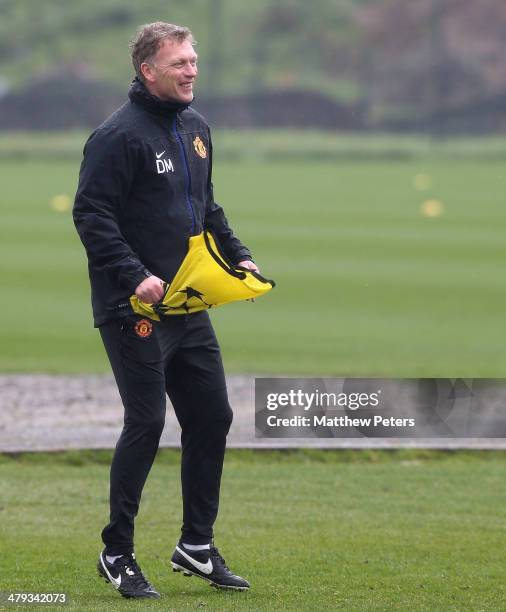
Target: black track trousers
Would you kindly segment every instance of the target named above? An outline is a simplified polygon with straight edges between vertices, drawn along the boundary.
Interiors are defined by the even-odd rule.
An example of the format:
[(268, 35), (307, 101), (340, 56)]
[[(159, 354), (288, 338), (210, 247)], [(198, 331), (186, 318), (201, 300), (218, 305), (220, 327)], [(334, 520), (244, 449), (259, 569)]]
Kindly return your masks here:
[(182, 541), (193, 544), (209, 543), (213, 536), (213, 526), (218, 512), (220, 483), (227, 435), (232, 421), (232, 411), (229, 405), (220, 351), (207, 311), (185, 315), (167, 316), (158, 322), (134, 315), (112, 321), (99, 328), (106, 349), (125, 409), (124, 426), (117, 444), (111, 467), (110, 482), (110, 523), (103, 529), (102, 536), (108, 554), (124, 554), (133, 551), (134, 521), (137, 514), (143, 488), (156, 454), (164, 425), (167, 393), (174, 407), (177, 418), (182, 428), (181, 437), (182, 452), (181, 473), (183, 504)]

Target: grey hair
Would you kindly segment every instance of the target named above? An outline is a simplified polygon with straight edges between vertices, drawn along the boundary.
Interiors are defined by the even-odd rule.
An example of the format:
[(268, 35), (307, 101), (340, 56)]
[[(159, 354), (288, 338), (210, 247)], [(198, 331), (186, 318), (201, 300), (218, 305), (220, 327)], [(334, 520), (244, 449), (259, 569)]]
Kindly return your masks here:
[(181, 43), (188, 39), (193, 46), (196, 42), (190, 29), (184, 26), (180, 26), (164, 22), (159, 21), (140, 26), (130, 44), (132, 63), (136, 74), (139, 79), (143, 80), (143, 76), (141, 70), (141, 64), (154, 56), (165, 40), (170, 39)]

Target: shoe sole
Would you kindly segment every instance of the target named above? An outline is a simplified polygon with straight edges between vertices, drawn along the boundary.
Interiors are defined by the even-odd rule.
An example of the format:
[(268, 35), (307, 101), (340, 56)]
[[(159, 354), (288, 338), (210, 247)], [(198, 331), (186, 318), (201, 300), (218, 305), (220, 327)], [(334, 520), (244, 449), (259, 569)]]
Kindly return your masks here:
[(241, 587), (233, 586), (221, 585), (217, 583), (212, 580), (194, 572), (185, 567), (181, 566), (174, 562), (171, 562), (172, 567), (174, 572), (182, 572), (184, 576), (189, 577), (194, 576), (202, 579), (208, 582), (210, 586), (218, 589), (225, 590), (246, 591), (251, 587)]

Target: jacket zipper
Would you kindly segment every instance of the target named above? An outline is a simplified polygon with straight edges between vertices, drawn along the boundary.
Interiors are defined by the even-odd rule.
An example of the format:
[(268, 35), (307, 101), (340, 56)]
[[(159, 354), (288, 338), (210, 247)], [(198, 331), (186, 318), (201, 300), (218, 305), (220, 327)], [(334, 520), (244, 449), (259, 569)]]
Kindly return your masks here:
[(188, 207), (191, 213), (192, 220), (192, 224), (191, 235), (194, 235), (196, 222), (194, 209), (191, 200), (191, 176), (187, 157), (182, 138), (177, 128), (177, 115), (174, 119), (173, 128), (173, 132), (176, 137), (178, 141), (182, 157), (184, 164), (186, 175), (186, 199)]

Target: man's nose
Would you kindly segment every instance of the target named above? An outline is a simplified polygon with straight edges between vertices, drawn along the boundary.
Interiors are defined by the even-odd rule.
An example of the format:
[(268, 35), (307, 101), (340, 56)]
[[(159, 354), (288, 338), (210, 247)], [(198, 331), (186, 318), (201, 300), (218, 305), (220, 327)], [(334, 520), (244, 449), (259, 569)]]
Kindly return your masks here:
[(198, 70), (196, 65), (188, 64), (186, 68), (186, 74), (187, 76), (191, 76), (193, 77), (197, 75), (198, 71)]

